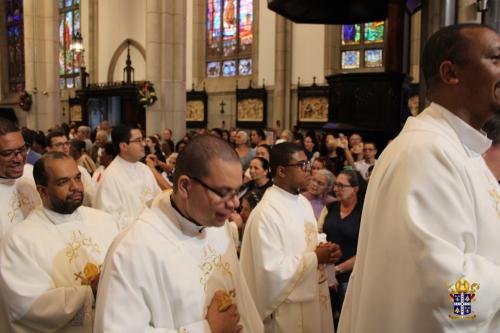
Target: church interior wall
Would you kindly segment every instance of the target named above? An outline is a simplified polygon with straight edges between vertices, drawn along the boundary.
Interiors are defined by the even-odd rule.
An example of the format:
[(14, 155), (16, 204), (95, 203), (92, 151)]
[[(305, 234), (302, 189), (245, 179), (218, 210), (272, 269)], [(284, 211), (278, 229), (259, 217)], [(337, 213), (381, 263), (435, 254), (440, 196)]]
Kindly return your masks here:
[(258, 13), (259, 15), (259, 31), (264, 32), (259, 34), (259, 39), (258, 41), (259, 45), (257, 62), (259, 67), (258, 76), (258, 82), (261, 83), (265, 80), (266, 86), (273, 86), (275, 79), (275, 30), (276, 14), (267, 8), (267, 0), (260, 0)]
[[(99, 52), (97, 82), (106, 82), (110, 62), (115, 51), (123, 41), (129, 38), (136, 40), (138, 43), (144, 46), (146, 41), (146, 20), (146, 1), (124, 0), (107, 0), (105, 1), (99, 1), (99, 25), (98, 48)], [(133, 56), (132, 61), (135, 72), (136, 79), (142, 78), (146, 78), (145, 66), (144, 61), (141, 65), (140, 56)], [(125, 67), (125, 61), (120, 60), (117, 64), (117, 69)], [(121, 75), (115, 75), (114, 80), (122, 81)]]
[(309, 85), (313, 83), (313, 77), (316, 77), (316, 83), (320, 84), (325, 81), (324, 64), (324, 60), (325, 46), (324, 42), (325, 34), (325, 26), (320, 24), (294, 24), (293, 25), (292, 40), (292, 82), (296, 83), (299, 77), (302, 84)]

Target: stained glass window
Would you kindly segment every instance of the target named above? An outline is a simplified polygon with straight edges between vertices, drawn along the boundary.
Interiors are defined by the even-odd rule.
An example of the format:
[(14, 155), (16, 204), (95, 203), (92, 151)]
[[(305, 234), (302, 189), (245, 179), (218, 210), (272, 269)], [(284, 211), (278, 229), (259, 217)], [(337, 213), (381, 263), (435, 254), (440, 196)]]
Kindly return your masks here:
[(24, 27), (23, 20), (23, 0), (8, 0), (5, 2), (6, 16), (6, 22), (8, 58), (8, 74), (9, 90), (12, 92), (23, 90), (25, 86), (25, 75), (24, 52), (24, 38), (23, 31)]
[(360, 62), (360, 52), (358, 51), (343, 51), (342, 54), (342, 69), (350, 69), (359, 68)]
[(207, 76), (210, 77), (244, 75), (250, 75), (252, 70), (252, 60), (248, 59), (251, 55), (253, 40), (253, 32), (252, 28), (253, 20), (253, 0), (208, 0), (207, 5)]
[(382, 49), (367, 49), (369, 50), (365, 50), (364, 56), (365, 62), (365, 66), (368, 67), (379, 67), (383, 66), (382, 57)]
[(358, 45), (360, 42), (360, 32), (361, 28), (359, 24), (354, 24), (352, 25), (343, 25), (342, 28), (342, 45)]
[(384, 22), (382, 21), (380, 22), (373, 22), (365, 24), (364, 35), (364, 39), (365, 43), (380, 43), (384, 41)]
[(59, 27), (59, 63), (60, 89), (77, 87), (80, 80), (75, 80), (79, 75), (79, 61), (78, 56), (71, 49), (71, 42), (74, 34), (81, 31), (80, 22), (81, 22), (80, 13), (80, 0), (60, 0), (59, 3), (60, 20)]
[(351, 69), (372, 68), (383, 67), (383, 47), (385, 32), (385, 21), (371, 22), (363, 24), (358, 24), (342, 25), (341, 36), (341, 69)]

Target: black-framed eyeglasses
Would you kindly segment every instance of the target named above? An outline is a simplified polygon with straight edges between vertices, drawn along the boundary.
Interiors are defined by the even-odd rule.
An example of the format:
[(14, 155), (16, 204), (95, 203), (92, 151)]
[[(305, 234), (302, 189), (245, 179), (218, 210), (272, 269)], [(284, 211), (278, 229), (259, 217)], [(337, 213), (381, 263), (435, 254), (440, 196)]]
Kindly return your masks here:
[(128, 141), (129, 145), (131, 143), (141, 143), (145, 142), (146, 139), (144, 137), (140, 137), (138, 138), (132, 139)]
[(303, 171), (307, 171), (305, 170), (311, 169), (311, 162), (309, 161), (299, 161), (299, 162), (291, 164), (285, 164), (282, 166), (289, 167), (298, 167)]
[(27, 155), (28, 147), (27, 145), (22, 146), (22, 147), (15, 149), (4, 150), (0, 151), (0, 156), (9, 159), (13, 158), (20, 154), (20, 155), (25, 156)]
[(333, 187), (336, 188), (340, 188), (338, 189), (342, 190), (349, 187), (355, 187), (352, 185), (345, 184), (339, 183), (334, 183)]
[(240, 191), (239, 189), (235, 189), (227, 191), (218, 190), (213, 188), (204, 182), (200, 179), (196, 177), (190, 176), (188, 175), (190, 178), (201, 185), (206, 189), (210, 191), (216, 195), (222, 200), (220, 201), (227, 201), (240, 196)]
[(53, 144), (52, 146), (58, 148), (65, 146), (69, 147), (70, 146), (70, 142), (68, 141), (64, 142), (61, 142)]

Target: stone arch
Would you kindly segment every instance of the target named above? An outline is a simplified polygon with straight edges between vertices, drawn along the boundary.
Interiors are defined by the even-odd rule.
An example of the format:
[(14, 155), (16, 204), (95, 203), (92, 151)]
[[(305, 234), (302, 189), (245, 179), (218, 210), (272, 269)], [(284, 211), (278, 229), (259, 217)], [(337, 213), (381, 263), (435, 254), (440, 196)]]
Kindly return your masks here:
[(146, 58), (146, 52), (144, 47), (138, 42), (132, 39), (125, 39), (118, 47), (113, 54), (108, 68), (107, 79), (108, 82), (112, 82), (115, 69), (118, 60), (120, 56), (127, 48), (130, 42), (130, 46), (136, 48), (142, 56), (145, 62)]

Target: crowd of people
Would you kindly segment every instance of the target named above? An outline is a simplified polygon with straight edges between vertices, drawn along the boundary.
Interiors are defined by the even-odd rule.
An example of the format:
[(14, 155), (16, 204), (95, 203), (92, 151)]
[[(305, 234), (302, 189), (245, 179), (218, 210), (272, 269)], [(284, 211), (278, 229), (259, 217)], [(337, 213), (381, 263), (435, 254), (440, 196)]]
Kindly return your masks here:
[[(377, 144), (356, 133), (324, 133), (283, 130), (270, 135), (261, 129), (202, 129), (189, 132), (175, 144), (171, 129), (147, 137), (140, 128), (103, 122), (96, 128), (63, 124), (45, 133), (22, 127), (0, 116), (0, 332), (271, 332), (450, 332), (464, 329), (490, 333), (500, 329), (498, 281), (500, 270), (496, 237), (500, 224), (498, 143), (500, 138), (500, 70), (496, 60), (500, 51), (500, 37), (492, 30), (479, 25), (459, 25), (440, 30), (430, 41), (424, 52), (423, 70), (432, 104), (418, 117), (408, 120), (401, 134), (379, 155)], [(476, 300), (476, 321), (450, 321), (447, 311), (450, 292), (438, 288), (468, 278), (486, 291)], [(472, 73), (482, 76), (491, 93), (478, 96), (470, 83)], [(449, 49), (454, 42), (461, 45), (454, 51), (463, 53), (463, 58), (456, 58)], [(485, 128), (491, 140), (478, 130), (495, 115)], [(492, 64), (474, 61), (491, 58)], [(419, 287), (422, 293), (407, 290)]]

